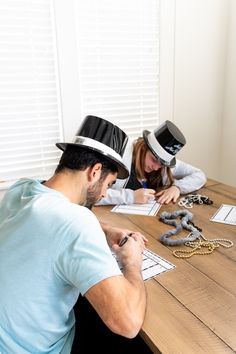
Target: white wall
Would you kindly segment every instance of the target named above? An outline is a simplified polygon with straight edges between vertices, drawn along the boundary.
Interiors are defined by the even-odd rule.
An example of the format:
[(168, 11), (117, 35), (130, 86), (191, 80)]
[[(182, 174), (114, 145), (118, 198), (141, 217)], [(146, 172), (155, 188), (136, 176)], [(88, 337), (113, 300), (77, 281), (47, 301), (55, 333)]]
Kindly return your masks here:
[(232, 186), (236, 186), (236, 159), (235, 155), (236, 151), (236, 0), (230, 0), (229, 17), (229, 26), (227, 48), (227, 59), (225, 67), (225, 73), (226, 79), (225, 84), (224, 107), (223, 115), (222, 134), (222, 147), (220, 159), (219, 174), (219, 179)]
[(223, 104), (224, 72), (227, 1), (221, 0), (176, 0), (176, 7), (175, 38), (174, 62), (173, 97), (173, 121), (179, 126), (186, 136), (187, 144), (178, 156), (188, 162), (200, 167), (206, 172), (208, 176), (218, 179), (219, 175), (220, 140), (221, 134), (220, 130), (221, 124)]
[[(182, 159), (203, 169), (209, 177), (231, 185), (236, 186), (236, 159), (234, 155), (236, 148), (236, 139), (234, 138), (236, 130), (236, 101), (235, 97), (236, 85), (236, 0), (230, 0), (166, 0), (164, 10), (164, 17), (162, 26), (165, 30), (162, 36), (161, 57), (161, 120), (171, 119), (179, 126), (186, 136), (187, 144), (178, 156)], [(169, 22), (168, 28), (165, 21)]]

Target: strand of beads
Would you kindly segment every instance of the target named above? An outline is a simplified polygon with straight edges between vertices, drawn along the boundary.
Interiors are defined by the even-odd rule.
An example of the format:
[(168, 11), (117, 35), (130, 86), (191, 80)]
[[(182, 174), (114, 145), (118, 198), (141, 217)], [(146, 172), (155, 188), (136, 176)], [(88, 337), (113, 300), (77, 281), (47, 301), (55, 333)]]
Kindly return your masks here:
[[(161, 243), (169, 246), (184, 245), (189, 247), (192, 249), (182, 249), (173, 251), (173, 255), (178, 258), (189, 258), (194, 255), (206, 255), (210, 254), (217, 248), (221, 246), (225, 248), (229, 248), (233, 246), (233, 241), (228, 239), (220, 238), (209, 239), (204, 236), (201, 229), (192, 222), (193, 214), (186, 210), (179, 210), (172, 213), (164, 212), (160, 213), (160, 221), (161, 221), (169, 225), (173, 225), (175, 228), (161, 234), (160, 239)], [(184, 229), (191, 231), (186, 237), (179, 239), (173, 239), (169, 237), (177, 234)], [(180, 221), (175, 220), (180, 216)]]
[[(189, 250), (183, 249), (173, 251), (173, 255), (178, 258), (189, 258), (194, 255), (207, 255), (212, 253), (215, 249), (220, 247), (221, 246), (225, 248), (229, 248), (233, 246), (233, 241), (226, 239), (222, 238), (208, 239), (202, 234), (200, 234), (200, 238), (198, 240), (186, 242), (185, 245), (190, 247), (193, 249)], [(206, 250), (202, 250), (202, 248), (207, 248)]]
[[(186, 242), (185, 245), (188, 246), (192, 247), (192, 249), (190, 250), (182, 249), (173, 251), (173, 255), (178, 258), (189, 258), (194, 255), (206, 255), (211, 254), (214, 250), (214, 249), (219, 247), (219, 245), (217, 244), (206, 242), (201, 240), (197, 242), (189, 242), (191, 243)], [(207, 248), (207, 249), (202, 251), (202, 248)]]
[(213, 202), (209, 197), (198, 194), (190, 194), (186, 196), (181, 198), (180, 199), (178, 203), (179, 206), (182, 206), (186, 208), (192, 208), (194, 203), (199, 204), (205, 204), (209, 205), (213, 204)]

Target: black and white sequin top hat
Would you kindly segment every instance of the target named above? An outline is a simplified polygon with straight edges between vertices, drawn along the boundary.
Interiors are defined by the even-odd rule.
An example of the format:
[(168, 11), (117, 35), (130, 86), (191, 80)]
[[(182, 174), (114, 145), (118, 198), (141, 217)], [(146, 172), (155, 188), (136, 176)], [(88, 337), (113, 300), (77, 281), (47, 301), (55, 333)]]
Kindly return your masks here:
[(86, 149), (95, 151), (104, 156), (117, 167), (118, 171), (118, 178), (123, 179), (128, 178), (129, 174), (127, 167), (123, 164), (122, 158), (126, 145), (128, 141), (128, 138), (124, 131), (115, 125), (105, 119), (90, 115), (85, 117), (85, 118), (77, 132), (72, 143), (56, 143), (56, 146), (60, 149), (64, 151), (66, 147), (70, 145), (82, 147)]
[(176, 125), (170, 121), (167, 120), (152, 132), (145, 130), (143, 132), (143, 136), (144, 140), (148, 147), (154, 155), (161, 163), (161, 164), (169, 167), (173, 167), (176, 165), (176, 161), (175, 156), (181, 149), (186, 143), (186, 139), (182, 133)]

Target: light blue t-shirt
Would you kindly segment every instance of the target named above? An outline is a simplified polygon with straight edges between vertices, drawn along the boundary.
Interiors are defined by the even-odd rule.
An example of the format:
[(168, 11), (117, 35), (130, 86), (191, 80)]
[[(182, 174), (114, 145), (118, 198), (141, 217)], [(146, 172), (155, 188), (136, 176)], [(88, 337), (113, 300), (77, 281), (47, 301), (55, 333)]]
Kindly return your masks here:
[(100, 281), (109, 277), (122, 274), (115, 259), (112, 255), (101, 227), (94, 214), (86, 208), (72, 203), (62, 194), (43, 185), (38, 180), (19, 180), (7, 193), (0, 204), (0, 354), (52, 353), (70, 354), (74, 333), (74, 318), (73, 307), (80, 293), (84, 294), (88, 289)]

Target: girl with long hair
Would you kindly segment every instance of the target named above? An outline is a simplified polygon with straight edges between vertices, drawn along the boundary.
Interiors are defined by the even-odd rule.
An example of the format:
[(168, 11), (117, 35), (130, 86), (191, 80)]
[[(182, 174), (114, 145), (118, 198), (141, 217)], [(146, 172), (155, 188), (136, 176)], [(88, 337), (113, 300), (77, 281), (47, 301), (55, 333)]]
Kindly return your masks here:
[(144, 130), (143, 135), (134, 141), (129, 141), (124, 152), (123, 161), (129, 170), (130, 176), (125, 180), (117, 179), (116, 183), (107, 192), (107, 196), (100, 201), (98, 205), (113, 204), (130, 204), (135, 203), (142, 204), (154, 199), (162, 204), (175, 203), (181, 194), (188, 194), (201, 188), (206, 182), (206, 176), (200, 169), (184, 162), (176, 159), (175, 156), (182, 148), (186, 143), (185, 137), (176, 125), (167, 120), (152, 132)]

